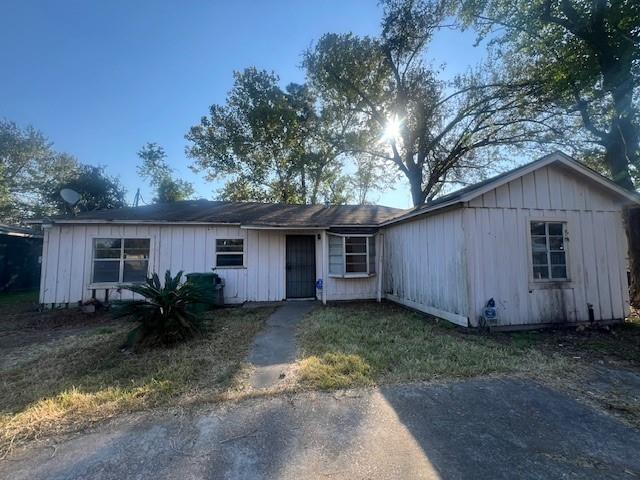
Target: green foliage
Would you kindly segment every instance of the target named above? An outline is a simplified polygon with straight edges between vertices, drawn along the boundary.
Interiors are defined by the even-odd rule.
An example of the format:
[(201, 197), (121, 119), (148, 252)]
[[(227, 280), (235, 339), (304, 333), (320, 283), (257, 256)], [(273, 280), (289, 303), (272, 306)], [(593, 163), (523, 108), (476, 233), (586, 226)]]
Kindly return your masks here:
[(514, 81), (525, 81), (537, 85), (535, 100), (548, 109), (556, 108), (563, 113), (566, 124), (570, 127), (580, 127), (579, 136), (573, 136), (574, 142), (581, 138), (587, 146), (584, 150), (585, 154), (593, 158), (596, 153), (615, 181), (628, 188), (633, 188), (632, 178), (640, 166), (640, 106), (638, 96), (640, 85), (640, 4), (635, 0), (585, 2), (580, 0), (466, 0), (460, 3), (459, 15), (463, 22), (476, 28), (481, 39), (487, 39), (491, 47), (505, 60), (506, 70)]
[(186, 200), (192, 197), (194, 193), (194, 189), (192, 184), (184, 180), (173, 178), (173, 171), (169, 166), (166, 160), (167, 156), (163, 148), (159, 145), (155, 143), (148, 143), (137, 153), (142, 162), (137, 168), (139, 176), (149, 181), (156, 191), (154, 202), (159, 203), (165, 203)]
[(71, 156), (54, 151), (50, 142), (42, 133), (30, 126), (21, 129), (16, 123), (6, 120), (0, 120), (0, 223), (21, 223), (24, 219), (36, 216), (58, 213), (56, 206), (49, 201), (47, 188), (50, 184), (67, 178), (77, 167), (77, 161)]
[(279, 78), (276, 74), (254, 68), (234, 73), (235, 82), (224, 105), (210, 106), (209, 116), (203, 117), (198, 125), (192, 127), (186, 137), (191, 143), (187, 152), (195, 161), (193, 168), (197, 171), (205, 171), (209, 179), (227, 178), (227, 183), (219, 195), (224, 199), (292, 203), (316, 203), (327, 197), (341, 173), (343, 146), (342, 125), (333, 118), (331, 112), (321, 107), (312, 91), (305, 85), (290, 84), (283, 90), (279, 85)]
[(139, 326), (132, 330), (128, 336), (127, 343), (129, 347), (144, 343), (159, 342), (166, 345), (178, 342), (192, 337), (200, 330), (200, 319), (189, 310), (195, 303), (201, 303), (205, 301), (199, 287), (189, 282), (181, 283), (183, 271), (179, 271), (174, 278), (169, 270), (165, 273), (164, 286), (160, 281), (159, 276), (155, 273), (142, 284), (131, 285), (121, 287), (145, 298), (142, 300), (118, 303), (115, 313), (116, 317), (130, 316), (136, 321), (140, 322)]
[[(46, 187), (46, 198), (49, 204), (54, 205), (58, 212), (71, 213), (78, 210), (83, 211), (88, 211), (102, 209), (120, 208), (126, 206), (125, 197), (125, 191), (118, 178), (107, 175), (102, 167), (98, 167), (86, 165), (78, 165), (70, 172), (68, 177), (60, 180), (49, 182)], [(64, 202), (59, 193), (62, 188), (73, 189), (81, 195), (80, 201), (73, 207)]]
[(304, 63), (310, 87), (314, 89), (325, 106), (340, 120), (350, 119), (344, 138), (349, 151), (375, 158), (387, 172), (390, 166), (409, 181), (414, 204), (418, 205), (434, 197), (449, 183), (464, 182), (476, 177), (493, 164), (502, 149), (524, 145), (549, 128), (543, 119), (528, 117), (526, 86), (506, 84), (498, 77), (490, 62), (449, 81), (440, 78), (440, 71), (424, 62), (430, 41), (448, 15), (447, 4), (441, 1), (401, 1), (389, 0), (384, 2), (384, 16), (380, 35), (376, 37), (360, 37), (353, 34), (326, 34), (305, 55)]

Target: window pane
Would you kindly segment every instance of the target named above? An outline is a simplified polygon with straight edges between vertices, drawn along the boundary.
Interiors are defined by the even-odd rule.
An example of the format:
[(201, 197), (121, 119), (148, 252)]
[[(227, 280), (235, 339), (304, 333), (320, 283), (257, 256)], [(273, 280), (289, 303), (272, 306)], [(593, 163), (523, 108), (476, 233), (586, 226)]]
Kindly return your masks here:
[(216, 239), (216, 252), (243, 252), (243, 239)]
[(354, 255), (346, 257), (346, 273), (367, 273), (367, 259), (366, 255)]
[(119, 269), (120, 261), (110, 261), (108, 260), (104, 261), (96, 260), (94, 262), (93, 283), (114, 282), (119, 282)]
[(95, 248), (104, 249), (121, 249), (121, 238), (97, 238), (94, 240), (95, 244)]
[(124, 239), (124, 259), (135, 259), (144, 260), (149, 258), (149, 253), (150, 239)]
[(565, 252), (553, 252), (550, 254), (551, 258), (551, 264), (554, 265), (565, 265), (566, 261)]
[(549, 235), (562, 236), (563, 234), (563, 224), (561, 223), (549, 223)]
[(549, 237), (549, 244), (550, 250), (564, 250), (564, 246), (563, 241), (564, 241), (563, 237)]
[(121, 239), (108, 239), (94, 239), (94, 258), (99, 259), (115, 258), (119, 259), (121, 254)]
[(532, 222), (531, 225), (531, 235), (544, 235), (546, 234), (545, 227), (545, 223), (543, 222)]
[(123, 282), (141, 282), (145, 281), (147, 277), (148, 265), (148, 260), (142, 260), (138, 261), (124, 261)]
[(342, 275), (344, 273), (343, 270), (343, 264), (342, 257), (340, 254), (340, 257), (330, 257), (329, 262), (329, 273), (338, 275)]
[(329, 245), (329, 274), (340, 275), (344, 274), (343, 243), (344, 239), (342, 237), (334, 235), (328, 235)]
[(345, 253), (366, 253), (367, 237), (345, 237)]
[(375, 237), (369, 237), (368, 242), (369, 240), (369, 273), (375, 273)]
[(532, 261), (533, 265), (547, 265), (548, 261), (547, 254), (546, 252), (534, 252), (532, 255)]
[(549, 277), (548, 267), (546, 266), (534, 266), (533, 269), (533, 273), (534, 279), (548, 279)]
[(546, 239), (545, 237), (532, 237), (532, 248), (534, 252), (547, 252)]
[(562, 265), (563, 266), (552, 266), (551, 270), (552, 274), (552, 278), (555, 278), (562, 279), (567, 277), (566, 272), (566, 266)]
[(216, 264), (218, 267), (239, 266), (243, 266), (243, 254), (223, 254), (216, 256)]

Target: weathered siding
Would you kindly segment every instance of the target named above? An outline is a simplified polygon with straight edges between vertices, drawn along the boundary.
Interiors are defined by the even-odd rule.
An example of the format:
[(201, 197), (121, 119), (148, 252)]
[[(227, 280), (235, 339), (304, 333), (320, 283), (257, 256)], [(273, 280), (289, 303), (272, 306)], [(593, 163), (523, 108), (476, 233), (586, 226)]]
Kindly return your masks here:
[(466, 326), (468, 313), (465, 255), (465, 244), (462, 209), (458, 209), (391, 226), (384, 230), (383, 281), (383, 293), (389, 299)]
[[(151, 272), (158, 272), (161, 276), (168, 268), (174, 274), (181, 270), (188, 272), (210, 272), (215, 263), (215, 238), (243, 238), (245, 242), (245, 268), (220, 268), (215, 270), (225, 281), (225, 303), (240, 303), (246, 301), (277, 301), (285, 298), (285, 250), (286, 234), (294, 232), (242, 229), (238, 227), (173, 225), (55, 225), (45, 231), (40, 302), (47, 304), (64, 304), (85, 301), (91, 298), (92, 246), (93, 237), (142, 237), (151, 239), (149, 267)], [(132, 299), (132, 294), (125, 290), (109, 289), (109, 299)], [(322, 277), (321, 242), (316, 239), (317, 279)], [(100, 299), (105, 299), (105, 288), (96, 288), (96, 296)], [(317, 232), (310, 233), (317, 238)]]
[[(626, 256), (627, 252), (621, 205), (617, 199), (594, 183), (583, 179), (558, 166), (547, 166), (473, 199), (464, 210), (464, 226), (467, 245), (472, 324), (476, 324), (485, 303), (492, 297), (497, 303), (499, 325), (536, 324), (583, 321), (588, 320), (588, 304), (592, 304), (596, 320), (621, 319), (627, 314), (628, 296)], [(529, 226), (531, 220), (554, 220), (567, 222), (568, 236), (566, 243), (567, 259), (570, 281), (554, 284), (533, 282), (530, 263)]]

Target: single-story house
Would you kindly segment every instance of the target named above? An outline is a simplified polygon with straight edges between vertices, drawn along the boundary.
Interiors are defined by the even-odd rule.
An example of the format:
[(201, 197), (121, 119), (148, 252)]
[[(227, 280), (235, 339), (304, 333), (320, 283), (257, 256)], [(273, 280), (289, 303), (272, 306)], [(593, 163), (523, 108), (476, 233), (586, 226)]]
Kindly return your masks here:
[(40, 265), (43, 240), (43, 235), (33, 229), (12, 225), (0, 224), (0, 292), (33, 290), (37, 289), (40, 282), (41, 265)]
[(628, 313), (627, 247), (623, 216), (624, 209), (639, 202), (637, 195), (624, 189), (562, 153), (556, 152), (496, 177), (468, 187), (409, 211), (371, 205), (290, 205), (209, 201), (202, 200), (89, 212), (43, 221), (44, 239), (40, 302), (47, 305), (74, 304), (94, 298), (103, 299), (131, 299), (131, 293), (120, 289), (120, 285), (143, 280), (150, 272), (206, 272), (214, 269), (225, 281), (225, 303), (311, 298), (322, 300), (386, 299), (465, 326), (477, 326), (489, 299), (495, 300), (498, 327), (622, 320)]

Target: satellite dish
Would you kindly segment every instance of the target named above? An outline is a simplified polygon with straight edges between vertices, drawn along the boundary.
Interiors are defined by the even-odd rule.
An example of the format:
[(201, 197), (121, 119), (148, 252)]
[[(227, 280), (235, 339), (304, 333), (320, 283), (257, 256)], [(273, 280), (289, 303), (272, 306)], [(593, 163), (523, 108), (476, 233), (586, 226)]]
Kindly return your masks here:
[(73, 206), (78, 203), (78, 202), (81, 198), (80, 194), (74, 190), (66, 188), (65, 188), (60, 191), (60, 195), (65, 202), (72, 206)]

